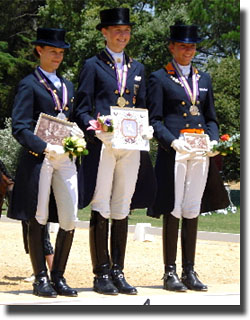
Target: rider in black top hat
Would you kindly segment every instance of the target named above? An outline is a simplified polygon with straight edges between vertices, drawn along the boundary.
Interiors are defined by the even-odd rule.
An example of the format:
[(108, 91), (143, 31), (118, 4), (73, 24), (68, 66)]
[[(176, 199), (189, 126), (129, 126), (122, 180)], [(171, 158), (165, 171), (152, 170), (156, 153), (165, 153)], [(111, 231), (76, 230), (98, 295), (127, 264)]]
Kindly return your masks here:
[[(75, 224), (77, 220), (78, 203), (77, 176), (75, 162), (70, 160), (68, 156), (64, 151), (63, 146), (45, 142), (43, 139), (34, 134), (34, 129), (41, 113), (67, 120), (72, 121), (74, 92), (73, 83), (57, 75), (56, 71), (62, 62), (65, 49), (71, 46), (64, 41), (65, 33), (64, 29), (38, 28), (37, 33), (37, 40), (32, 42), (35, 46), (35, 52), (39, 59), (39, 65), (35, 71), (20, 81), (14, 103), (12, 114), (12, 127), (13, 135), (24, 148), (19, 163), (16, 175), (11, 204), (9, 208), (8, 217), (20, 220), (28, 221), (28, 238), (29, 252), (35, 277), (35, 281), (33, 285), (33, 294), (48, 297), (54, 297), (58, 294), (68, 296), (77, 296), (77, 291), (69, 287), (63, 277), (74, 236)], [(56, 238), (55, 252), (51, 274), (51, 283), (48, 277), (44, 252), (44, 234), (47, 221), (58, 222), (58, 218), (60, 227)], [(81, 130), (74, 124), (71, 134), (82, 136)]]
[[(110, 147), (113, 133), (105, 132), (96, 132), (85, 129), (90, 126), (89, 121), (97, 118), (98, 113), (102, 115), (110, 115), (110, 106), (145, 108), (145, 82), (143, 65), (127, 55), (124, 50), (130, 39), (131, 28), (132, 24), (129, 19), (129, 9), (125, 8), (108, 9), (100, 12), (101, 21), (96, 28), (101, 31), (106, 40), (107, 47), (99, 54), (85, 61), (80, 75), (79, 86), (76, 96), (75, 112), (78, 125), (85, 131), (85, 135), (89, 140), (87, 147), (90, 152), (88, 156), (83, 159), (79, 172), (79, 184), (80, 206), (84, 207), (91, 203), (90, 236), (90, 247), (94, 277), (94, 291), (105, 294), (137, 294), (137, 289), (126, 282), (123, 272), (128, 228), (128, 215), (131, 208), (144, 208), (150, 205), (154, 196), (153, 187), (153, 170), (149, 155), (147, 151), (117, 149)], [(111, 256), (109, 256), (108, 244), (109, 236), (109, 221), (111, 217)], [(149, 132), (146, 138), (152, 137)], [(126, 81), (120, 82), (119, 77)]]
[[(218, 171), (212, 157), (218, 154), (211, 151), (213, 145), (217, 143), (219, 136), (218, 126), (214, 104), (212, 85), (209, 75), (196, 69), (191, 63), (196, 51), (196, 44), (202, 40), (198, 35), (198, 27), (193, 25), (175, 25), (170, 27), (169, 49), (174, 59), (165, 66), (165, 67), (151, 74), (148, 81), (147, 104), (150, 114), (150, 122), (154, 129), (154, 135), (159, 144), (155, 168), (156, 177), (158, 182), (157, 197), (153, 207), (148, 211), (148, 215), (159, 218), (163, 214), (163, 252), (165, 269), (164, 280), (164, 289), (175, 291), (184, 291), (188, 289), (206, 292), (207, 288), (198, 278), (194, 268), (195, 253), (198, 219), (200, 212), (205, 212), (227, 207), (229, 203), (228, 196)], [(177, 246), (179, 222), (182, 218), (181, 242), (182, 246), (182, 279), (178, 278), (176, 267)], [(207, 146), (206, 150), (195, 149), (195, 144), (199, 145), (201, 140)], [(186, 141), (193, 141), (193, 146)]]

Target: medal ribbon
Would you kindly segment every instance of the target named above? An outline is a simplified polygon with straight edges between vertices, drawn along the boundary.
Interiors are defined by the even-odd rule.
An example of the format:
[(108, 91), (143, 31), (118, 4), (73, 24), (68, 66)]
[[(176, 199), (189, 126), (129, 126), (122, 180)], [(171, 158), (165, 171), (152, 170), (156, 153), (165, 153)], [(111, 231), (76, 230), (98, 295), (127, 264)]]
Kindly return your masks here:
[(116, 73), (118, 86), (118, 90), (121, 97), (122, 96), (124, 92), (126, 86), (127, 76), (128, 69), (126, 64), (123, 64), (121, 75), (122, 75), (120, 78), (120, 74), (116, 65), (115, 63), (115, 65)]
[(122, 97), (123, 94), (126, 86), (127, 78), (128, 68), (126, 63), (124, 63), (125, 59), (125, 57), (123, 57), (123, 64), (122, 68), (121, 77), (117, 66), (117, 65), (113, 58), (110, 55), (107, 49), (105, 49), (105, 51), (108, 56), (114, 64), (116, 73), (117, 83), (118, 91), (121, 97)]
[(39, 82), (44, 85), (45, 88), (49, 91), (52, 96), (54, 103), (58, 111), (62, 112), (64, 108), (67, 104), (68, 100), (68, 91), (66, 86), (64, 82), (62, 82), (62, 90), (63, 88), (62, 95), (62, 104), (57, 94), (53, 91), (49, 85), (49, 84), (43, 74), (38, 67), (35, 71), (35, 74)]
[(183, 75), (178, 65), (174, 59), (173, 61), (173, 65), (176, 72), (179, 80), (183, 85), (186, 93), (188, 97), (189, 97), (192, 104), (193, 105), (195, 105), (198, 97), (198, 83), (195, 71), (192, 65), (192, 74), (193, 92), (191, 89), (186, 79)]

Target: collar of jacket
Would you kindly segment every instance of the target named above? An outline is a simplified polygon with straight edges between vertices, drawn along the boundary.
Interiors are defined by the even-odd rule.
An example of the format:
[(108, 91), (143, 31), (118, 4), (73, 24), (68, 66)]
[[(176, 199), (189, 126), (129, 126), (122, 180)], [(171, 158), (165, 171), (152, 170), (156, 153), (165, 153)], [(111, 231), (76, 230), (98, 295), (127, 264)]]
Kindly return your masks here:
[[(174, 75), (176, 74), (175, 69), (172, 63), (173, 62), (169, 62), (165, 67), (166, 72), (169, 74)], [(197, 75), (199, 73), (197, 68), (194, 67), (194, 71)]]
[[(103, 61), (112, 68), (114, 65), (114, 61), (110, 59), (110, 58), (106, 52), (107, 51), (103, 50), (98, 54), (97, 53), (97, 57)], [(131, 64), (133, 61), (134, 60), (130, 57), (125, 53), (124, 52), (125, 56), (125, 60), (128, 67), (129, 68), (131, 68)]]
[[(60, 99), (62, 99), (62, 90), (59, 89), (54, 86), (53, 82), (51, 82), (49, 78), (48, 79), (44, 73), (43, 76), (46, 79), (49, 86), (54, 92), (56, 92)], [(36, 74), (35, 76), (35, 72), (34, 70), (33, 74), (35, 78), (39, 83), (40, 86), (46, 90), (47, 90), (42, 83), (40, 83), (39, 79), (38, 81)], [(58, 75), (58, 78), (63, 82), (61, 83), (65, 83), (66, 87), (68, 88), (66, 83), (63, 78), (64, 77), (62, 77)]]

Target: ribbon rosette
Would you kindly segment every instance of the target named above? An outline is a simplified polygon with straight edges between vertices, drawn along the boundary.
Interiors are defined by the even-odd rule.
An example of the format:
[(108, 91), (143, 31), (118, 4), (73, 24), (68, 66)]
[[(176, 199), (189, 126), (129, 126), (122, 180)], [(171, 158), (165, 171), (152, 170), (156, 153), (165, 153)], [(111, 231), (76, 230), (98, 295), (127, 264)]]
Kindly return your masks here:
[(228, 134), (225, 134), (221, 136), (219, 141), (218, 144), (214, 145), (212, 149), (212, 151), (218, 151), (223, 156), (225, 156), (233, 152), (234, 149), (237, 141), (240, 139), (240, 134), (236, 134), (230, 137)]
[(100, 116), (100, 113), (98, 113), (97, 118), (97, 120), (90, 120), (89, 122), (90, 126), (86, 129), (89, 130), (93, 130), (97, 131), (98, 130), (106, 132), (113, 132), (114, 128), (113, 127), (113, 121), (111, 117), (112, 116)]
[(81, 157), (81, 156), (86, 155), (88, 155), (88, 151), (86, 148), (86, 142), (84, 138), (80, 138), (76, 136), (71, 136), (73, 137), (68, 137), (63, 139), (63, 143), (64, 151), (69, 153), (69, 157), (73, 162), (73, 157), (75, 156), (80, 158), (79, 160), (81, 164)]

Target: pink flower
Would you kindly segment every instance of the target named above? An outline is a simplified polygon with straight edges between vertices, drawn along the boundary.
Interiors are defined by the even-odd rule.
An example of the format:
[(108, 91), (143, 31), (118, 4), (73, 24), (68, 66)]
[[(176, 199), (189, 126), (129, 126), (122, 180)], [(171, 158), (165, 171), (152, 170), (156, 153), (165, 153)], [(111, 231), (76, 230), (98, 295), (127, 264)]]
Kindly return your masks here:
[(102, 130), (102, 126), (100, 122), (99, 123), (98, 119), (100, 115), (100, 113), (98, 113), (97, 118), (97, 120), (91, 120), (89, 121), (90, 127), (87, 128), (87, 130)]
[(89, 122), (90, 126), (86, 129), (89, 130), (102, 130), (102, 126), (100, 122), (97, 120), (90, 120)]
[(97, 120), (91, 120), (89, 121), (90, 127), (87, 128), (87, 130), (98, 130), (106, 132), (113, 132), (113, 122), (110, 116), (100, 116), (100, 113), (98, 113), (97, 118)]

